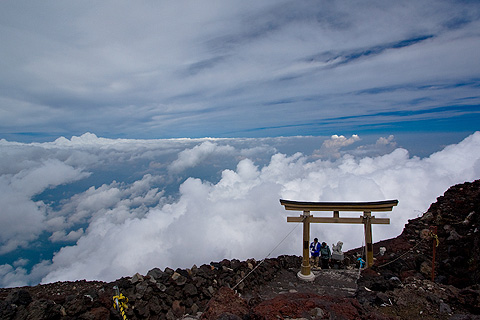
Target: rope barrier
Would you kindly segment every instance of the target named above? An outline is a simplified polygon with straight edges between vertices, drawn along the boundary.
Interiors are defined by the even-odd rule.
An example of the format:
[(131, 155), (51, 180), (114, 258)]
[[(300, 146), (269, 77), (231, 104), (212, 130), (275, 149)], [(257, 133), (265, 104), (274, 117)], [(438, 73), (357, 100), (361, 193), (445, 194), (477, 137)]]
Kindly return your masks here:
[[(271, 255), (280, 245), (282, 243), (290, 236), (290, 234), (301, 224), (299, 223), (295, 225), (295, 226), (277, 245), (268, 253), (266, 257), (261, 260), (253, 269), (238, 282), (232, 289), (233, 290), (241, 283), (251, 274)], [(306, 218), (305, 216), (302, 221)]]
[(129, 308), (128, 307), (127, 305), (128, 301), (128, 298), (126, 297), (121, 293), (119, 293), (119, 289), (118, 286), (114, 286), (113, 288), (115, 289), (116, 293), (117, 294), (113, 296), (114, 305), (113, 303), (114, 308), (118, 310), (121, 313), (123, 320), (128, 320), (125, 313), (125, 309)]
[[(425, 237), (413, 247), (411, 248), (403, 254), (398, 257), (397, 258), (382, 265), (378, 266), (378, 268), (380, 268), (388, 265), (398, 260), (407, 254), (411, 251), (415, 249), (426, 240), (429, 238)], [(427, 234), (431, 237), (436, 240), (436, 246), (434, 247), (438, 247), (440, 242), (437, 234), (432, 232), (431, 229), (430, 232)]]
[(424, 239), (422, 239), (418, 244), (411, 248), (403, 254), (391, 261), (389, 261), (389, 262), (379, 266), (377, 267), (380, 268), (386, 266), (398, 260), (407, 254), (411, 251), (415, 249), (422, 243), (426, 240)]

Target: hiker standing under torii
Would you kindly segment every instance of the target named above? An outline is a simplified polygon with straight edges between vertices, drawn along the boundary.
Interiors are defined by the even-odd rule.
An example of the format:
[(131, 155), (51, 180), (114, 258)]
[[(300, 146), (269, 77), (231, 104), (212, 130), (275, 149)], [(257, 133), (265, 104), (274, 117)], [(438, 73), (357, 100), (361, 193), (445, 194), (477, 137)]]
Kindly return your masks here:
[(318, 243), (318, 238), (316, 238), (315, 237), (314, 242), (311, 243), (310, 246), (311, 257), (313, 261), (313, 263), (312, 263), (314, 268), (318, 268), (319, 264), (319, 260), (320, 250), (321, 247), (319, 241)]
[(329, 263), (331, 259), (331, 252), (329, 246), (325, 243), (327, 242), (322, 242), (322, 245), (320, 249), (321, 259), (322, 269), (329, 269)]

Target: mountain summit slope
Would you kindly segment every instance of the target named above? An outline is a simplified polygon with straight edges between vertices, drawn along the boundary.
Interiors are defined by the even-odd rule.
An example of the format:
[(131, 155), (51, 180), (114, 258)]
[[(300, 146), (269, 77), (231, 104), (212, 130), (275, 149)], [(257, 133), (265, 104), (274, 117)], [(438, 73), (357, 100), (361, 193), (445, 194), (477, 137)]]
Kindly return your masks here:
[[(402, 318), (427, 318), (432, 314), (431, 319), (443, 318), (448, 319), (470, 319), (469, 317), (454, 317), (455, 313), (480, 314), (480, 179), (451, 187), (433, 203), (423, 216), (409, 221), (400, 236), (374, 244), (374, 251), (379, 253), (381, 247), (386, 249), (383, 255), (378, 254), (374, 265), (371, 269), (363, 271), (358, 283), (357, 298), (365, 307), (382, 305), (381, 309)], [(349, 254), (358, 253), (358, 248)]]

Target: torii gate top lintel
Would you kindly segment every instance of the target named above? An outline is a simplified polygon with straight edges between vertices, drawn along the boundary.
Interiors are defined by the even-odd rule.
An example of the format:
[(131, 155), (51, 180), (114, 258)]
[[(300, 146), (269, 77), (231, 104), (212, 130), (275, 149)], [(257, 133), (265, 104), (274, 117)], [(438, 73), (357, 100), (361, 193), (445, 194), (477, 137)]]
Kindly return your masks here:
[(280, 199), (281, 205), (285, 206), (285, 210), (304, 211), (351, 211), (374, 212), (392, 211), (392, 208), (398, 204), (398, 200), (390, 200), (370, 202), (306, 202), (286, 200)]
[[(303, 223), (304, 230), (303, 249), (303, 259), (301, 272), (298, 275), (310, 280), (312, 275), (310, 271), (309, 258), (309, 245), (310, 223), (345, 223), (364, 224), (366, 254), (367, 266), (370, 267), (373, 263), (372, 224), (389, 224), (391, 219), (385, 218), (375, 218), (370, 212), (379, 212), (392, 211), (393, 207), (398, 204), (398, 200), (390, 200), (370, 202), (306, 202), (286, 200), (280, 199), (280, 203), (288, 210), (303, 211), (303, 215), (299, 217), (287, 217), (287, 222), (292, 222)], [(363, 216), (356, 218), (339, 217), (339, 211), (359, 211), (363, 212)], [(333, 211), (333, 217), (315, 217), (310, 214), (310, 211)]]

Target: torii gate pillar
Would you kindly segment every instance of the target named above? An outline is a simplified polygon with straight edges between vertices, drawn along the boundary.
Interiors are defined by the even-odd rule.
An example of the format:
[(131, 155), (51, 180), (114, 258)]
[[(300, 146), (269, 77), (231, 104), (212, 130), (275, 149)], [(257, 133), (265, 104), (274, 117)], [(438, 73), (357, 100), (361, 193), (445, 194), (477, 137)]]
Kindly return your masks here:
[[(370, 214), (373, 211), (392, 211), (392, 208), (398, 204), (398, 200), (391, 200), (375, 202), (301, 202), (285, 200), (280, 199), (280, 203), (285, 206), (285, 210), (290, 210), (303, 211), (303, 214), (298, 217), (287, 217), (287, 222), (303, 222), (303, 256), (301, 270), (297, 276), (305, 280), (313, 280), (314, 276), (311, 271), (309, 256), (310, 223), (344, 223), (363, 224), (364, 228), (366, 257), (366, 266), (370, 268), (373, 264), (372, 224), (389, 224), (391, 219), (385, 218), (376, 218)], [(340, 218), (339, 211), (363, 211), (363, 215), (358, 218)], [(309, 213), (312, 211), (333, 211), (333, 217), (314, 217)]]
[(304, 280), (310, 281), (314, 280), (315, 276), (311, 272), (311, 267), (309, 261), (309, 248), (310, 226), (310, 222), (311, 215), (309, 211), (304, 211), (302, 219), (303, 221), (303, 256), (301, 270), (298, 276)]
[(374, 257), (373, 250), (372, 230), (372, 226), (371, 219), (372, 219), (371, 212), (366, 211), (368, 212), (364, 212), (363, 220), (364, 228), (365, 244), (366, 262), (366, 266), (370, 268), (373, 264), (373, 255)]

